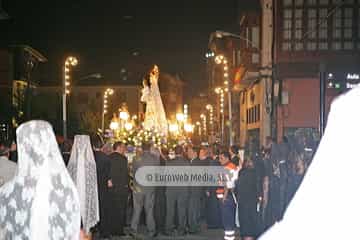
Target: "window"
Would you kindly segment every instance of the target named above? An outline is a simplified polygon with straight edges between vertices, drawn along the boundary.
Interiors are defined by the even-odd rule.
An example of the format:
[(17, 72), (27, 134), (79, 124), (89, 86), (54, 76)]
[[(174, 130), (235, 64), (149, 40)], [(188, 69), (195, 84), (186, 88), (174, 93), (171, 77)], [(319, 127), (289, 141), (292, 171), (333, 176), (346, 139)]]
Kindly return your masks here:
[(291, 46), (289, 42), (284, 42), (282, 45), (282, 50), (286, 51), (291, 50)]
[(312, 5), (316, 5), (316, 0), (307, 0), (307, 5), (311, 5), (310, 6)]
[(332, 49), (335, 50), (340, 50), (341, 48), (341, 42), (333, 42), (332, 45)]
[(260, 55), (257, 53), (253, 53), (252, 56), (252, 63), (255, 64), (259, 63), (260, 61)]
[(304, 4), (304, 0), (295, 0), (295, 6), (302, 6)]
[(333, 22), (332, 37), (335, 39), (339, 39), (343, 36), (341, 36), (342, 18), (342, 12), (340, 9), (336, 11), (333, 16)]
[(320, 42), (319, 45), (319, 50), (327, 50), (328, 48), (328, 43), (326, 42)]
[(308, 42), (307, 45), (307, 50), (314, 51), (312, 50), (316, 50), (316, 42)]
[(345, 29), (344, 32), (344, 38), (349, 39), (353, 38), (352, 37), (352, 29)]
[(327, 18), (328, 14), (328, 9), (326, 8), (321, 8), (319, 11), (319, 39), (327, 39), (328, 37), (328, 22)]
[(251, 124), (259, 122), (261, 117), (260, 114), (260, 105), (258, 104), (252, 107), (247, 109), (246, 114), (246, 116), (247, 124)]
[(283, 0), (283, 5), (286, 6), (291, 6), (292, 4), (292, 0)]
[[(284, 40), (283, 44), (282, 49), (286, 51), (291, 49), (292, 31), (292, 18), (293, 14), (292, 9), (285, 8), (283, 14), (284, 14), (283, 29), (283, 40)], [(298, 14), (300, 13), (296, 13), (294, 14)]]
[(282, 0), (283, 6), (282, 38), (281, 47), (283, 51), (296, 50), (296, 51), (305, 50), (313, 51), (318, 50), (350, 50), (358, 47), (360, 43), (360, 8), (358, 5), (360, 1), (348, 0)]
[(240, 65), (241, 63), (241, 52), (242, 51), (238, 50), (237, 49), (236, 58), (237, 65)]
[(347, 39), (352, 39), (352, 27), (353, 13), (353, 9), (351, 8), (345, 8), (344, 11), (344, 38)]
[(316, 9), (309, 9), (308, 12), (308, 30), (310, 34), (309, 33), (309, 38), (311, 39), (315, 39), (317, 34), (316, 30), (317, 24), (317, 16)]
[(344, 42), (344, 49), (347, 50), (351, 50), (355, 47), (353, 47), (353, 42)]
[(259, 27), (252, 27), (252, 47), (257, 48), (259, 48), (260, 35), (259, 32)]
[(300, 51), (298, 50), (303, 50), (303, 43), (302, 42), (299, 42), (295, 43), (295, 50)]

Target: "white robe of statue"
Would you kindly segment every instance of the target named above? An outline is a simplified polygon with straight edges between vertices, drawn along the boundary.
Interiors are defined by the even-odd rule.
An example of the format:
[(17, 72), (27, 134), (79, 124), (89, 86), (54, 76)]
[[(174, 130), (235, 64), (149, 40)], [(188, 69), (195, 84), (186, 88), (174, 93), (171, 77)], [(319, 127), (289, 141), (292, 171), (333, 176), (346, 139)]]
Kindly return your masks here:
[(146, 109), (144, 123), (144, 128), (148, 130), (155, 130), (167, 136), (167, 121), (162, 101), (160, 93), (158, 84), (159, 72), (158, 67), (155, 65), (150, 75), (150, 86), (144, 85), (144, 89), (143, 87), (141, 101), (146, 103)]

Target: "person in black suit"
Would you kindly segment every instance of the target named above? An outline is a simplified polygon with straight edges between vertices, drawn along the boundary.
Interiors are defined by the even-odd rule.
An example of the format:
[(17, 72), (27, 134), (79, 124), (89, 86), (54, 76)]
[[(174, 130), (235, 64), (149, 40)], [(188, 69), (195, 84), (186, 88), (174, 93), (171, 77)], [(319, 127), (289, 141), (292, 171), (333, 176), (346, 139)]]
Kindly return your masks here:
[(110, 175), (111, 181), (109, 182), (110, 192), (111, 213), (110, 215), (112, 220), (109, 225), (110, 229), (110, 233), (113, 235), (120, 236), (124, 235), (124, 229), (126, 222), (126, 214), (128, 195), (129, 188), (128, 187), (128, 161), (125, 155), (126, 151), (126, 147), (125, 143), (119, 142), (115, 142), (113, 146), (114, 151), (110, 156)]
[[(196, 233), (200, 231), (201, 204), (201, 200), (205, 195), (205, 188), (201, 186), (190, 186), (189, 189), (188, 212), (187, 216), (188, 218), (189, 232), (192, 233)], [(198, 156), (199, 149), (196, 148), (192, 146), (188, 146), (187, 149), (187, 156), (190, 162), (190, 166), (203, 166), (204, 161), (201, 161)]]
[[(178, 235), (185, 235), (186, 231), (186, 212), (188, 196), (188, 187), (184, 186), (167, 186), (166, 189), (166, 235), (173, 235), (174, 226), (175, 206), (177, 207), (177, 211), (178, 223), (177, 231)], [(183, 155), (183, 150), (182, 146), (175, 146), (175, 158), (167, 162), (165, 166), (178, 166), (176, 167), (185, 166), (189, 166), (189, 161), (186, 160)]]
[(98, 189), (99, 203), (100, 217), (100, 221), (98, 226), (101, 239), (102, 238), (108, 238), (110, 234), (109, 229), (109, 186), (111, 182), (110, 175), (110, 160), (109, 156), (105, 154), (102, 150), (103, 144), (99, 136), (95, 135), (91, 139), (94, 151), (94, 155), (96, 164), (97, 176)]

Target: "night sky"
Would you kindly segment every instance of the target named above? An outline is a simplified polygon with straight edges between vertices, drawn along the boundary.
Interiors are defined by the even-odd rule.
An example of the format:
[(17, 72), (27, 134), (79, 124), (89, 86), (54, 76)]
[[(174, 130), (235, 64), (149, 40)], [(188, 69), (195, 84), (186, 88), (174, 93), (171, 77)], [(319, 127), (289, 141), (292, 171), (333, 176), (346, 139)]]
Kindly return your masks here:
[[(100, 72), (104, 76), (104, 80), (120, 81), (120, 70), (131, 60), (136, 62), (136, 58), (141, 58), (159, 65), (160, 70), (172, 73), (179, 73), (186, 83), (195, 84), (196, 88), (191, 88), (190, 95), (205, 87), (205, 60), (204, 55), (207, 49), (207, 45), (210, 32), (220, 29), (227, 30), (236, 24), (236, 0), (217, 1), (213, 0), (163, 0), (153, 1), (105, 0), (73, 1), (65, 0), (61, 1), (43, 0), (34, 1), (14, 0), (3, 0), (3, 7), (13, 19), (0, 22), (1, 30), (1, 43), (3, 47), (10, 44), (24, 44), (29, 45), (43, 53), (49, 60), (41, 69), (41, 82), (61, 83), (61, 66), (66, 55), (73, 54), (79, 58), (80, 64), (77, 68), (79, 76)], [(140, 84), (139, 79), (131, 79), (131, 83)], [(140, 54), (134, 57), (134, 51)]]

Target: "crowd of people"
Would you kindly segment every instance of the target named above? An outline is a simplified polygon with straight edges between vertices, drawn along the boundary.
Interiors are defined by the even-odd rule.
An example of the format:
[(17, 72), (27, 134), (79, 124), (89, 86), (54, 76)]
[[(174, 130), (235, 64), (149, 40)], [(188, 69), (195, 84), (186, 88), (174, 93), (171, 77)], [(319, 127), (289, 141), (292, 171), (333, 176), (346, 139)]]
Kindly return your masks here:
[[(95, 158), (100, 211), (100, 221), (96, 229), (102, 238), (106, 238), (110, 236), (129, 234), (135, 236), (139, 233), (139, 225), (143, 223), (147, 228), (147, 234), (152, 237), (161, 234), (172, 236), (181, 236), (187, 233), (196, 234), (206, 228), (228, 228), (224, 225), (230, 225), (230, 234), (226, 239), (230, 239), (235, 235), (236, 226), (239, 226), (240, 234), (244, 239), (254, 239), (276, 222), (281, 220), (286, 207), (294, 195), (302, 180), (311, 157), (305, 155), (305, 151), (300, 152), (289, 144), (286, 138), (280, 143), (275, 143), (271, 138), (267, 138), (266, 144), (257, 151), (252, 149), (243, 157), (239, 156), (240, 148), (235, 145), (228, 148), (219, 144), (194, 146), (190, 144), (179, 145), (172, 149), (159, 149), (148, 143), (134, 149), (135, 155), (130, 161), (127, 157), (128, 146), (121, 142), (115, 142), (109, 152), (109, 144), (104, 144), (98, 136), (91, 139)], [(229, 162), (237, 168), (238, 176), (234, 181), (234, 185), (230, 190), (234, 201), (224, 207), (225, 202), (220, 195), (223, 187), (214, 187), (189, 186), (185, 187), (171, 186), (143, 186), (136, 182), (135, 175), (138, 168), (145, 166), (227, 166)], [(66, 141), (63, 153), (65, 159), (69, 145)], [(226, 213), (229, 209), (234, 218)]]
[[(59, 147), (68, 172), (76, 187), (79, 197), (82, 234), (87, 235), (94, 234), (101, 239), (128, 234), (136, 237), (140, 233), (139, 227), (143, 222), (147, 228), (147, 234), (150, 238), (160, 234), (171, 236), (182, 236), (188, 233), (195, 234), (207, 228), (224, 228), (224, 239), (234, 239), (237, 227), (243, 240), (254, 239), (276, 222), (281, 220), (285, 210), (300, 184), (310, 162), (311, 158), (289, 144), (285, 137), (281, 143), (276, 143), (267, 137), (266, 144), (260, 149), (245, 149), (245, 155), (239, 154), (242, 149), (235, 145), (228, 147), (217, 144), (203, 144), (196, 146), (189, 144), (179, 145), (172, 149), (158, 149), (149, 142), (133, 149), (135, 156), (130, 160), (127, 156), (128, 146), (124, 143), (104, 144), (99, 136), (76, 135), (73, 142), (65, 140)], [(137, 170), (144, 166), (219, 166), (236, 173), (234, 178), (228, 180), (224, 186), (144, 186), (138, 183), (134, 177)], [(15, 177), (17, 156), (15, 144), (0, 143), (0, 169), (1, 185)]]

